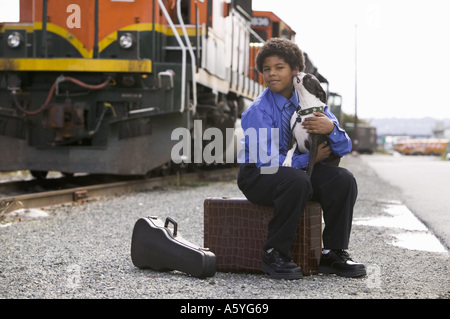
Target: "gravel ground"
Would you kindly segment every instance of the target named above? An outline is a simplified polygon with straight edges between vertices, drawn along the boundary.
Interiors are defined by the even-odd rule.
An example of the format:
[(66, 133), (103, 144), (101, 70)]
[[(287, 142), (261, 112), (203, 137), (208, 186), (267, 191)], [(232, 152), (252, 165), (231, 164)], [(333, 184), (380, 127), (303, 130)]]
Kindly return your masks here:
[[(46, 218), (26, 219), (0, 225), (0, 298), (12, 299), (57, 298), (94, 298), (213, 299), (286, 299), (297, 298), (306, 299), (317, 298), (374, 299), (450, 298), (450, 266), (448, 251), (439, 253), (405, 249), (392, 244), (400, 230), (389, 227), (354, 225), (349, 251), (354, 260), (365, 263), (369, 271), (366, 278), (350, 279), (329, 275), (308, 276), (296, 281), (274, 280), (260, 274), (238, 274), (218, 272), (213, 278), (197, 279), (177, 271), (165, 272), (138, 269), (133, 266), (130, 256), (131, 233), (137, 218), (154, 214), (164, 220), (167, 215), (178, 221), (178, 231), (187, 240), (198, 245), (203, 245), (203, 202), (206, 197), (219, 196), (242, 196), (234, 181), (230, 181), (153, 190), (115, 198), (95, 201), (79, 206), (68, 205), (44, 210), (50, 215)], [(372, 169), (368, 167), (360, 157), (346, 157), (341, 164), (353, 172), (359, 184), (359, 195), (354, 214), (354, 221), (386, 216), (385, 206), (394, 201), (401, 201), (401, 190), (382, 182)]]

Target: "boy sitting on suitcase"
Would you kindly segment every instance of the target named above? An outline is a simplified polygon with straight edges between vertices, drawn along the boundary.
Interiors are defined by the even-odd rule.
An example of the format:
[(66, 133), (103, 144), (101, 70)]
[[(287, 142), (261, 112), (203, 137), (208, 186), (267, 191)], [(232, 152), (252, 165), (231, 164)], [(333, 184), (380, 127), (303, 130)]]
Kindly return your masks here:
[[(308, 162), (308, 154), (294, 154), (291, 168), (282, 166), (288, 150), (288, 142), (283, 135), (283, 110), (286, 109), (286, 116), (289, 120), (299, 104), (293, 86), (293, 77), (299, 72), (304, 71), (305, 65), (303, 53), (296, 44), (289, 40), (274, 38), (267, 41), (260, 49), (256, 58), (257, 70), (262, 73), (267, 88), (242, 115), (241, 125), (245, 133), (249, 128), (253, 133), (245, 136), (242, 141), (245, 159), (239, 159), (241, 163), (238, 176), (238, 186), (249, 201), (259, 204), (274, 207), (274, 214), (268, 226), (268, 236), (263, 247), (264, 253), (261, 269), (274, 279), (298, 279), (302, 277), (301, 268), (292, 261), (290, 249), (295, 237), (298, 222), (309, 200), (319, 201), (322, 206), (325, 225), (323, 233), (323, 250), (318, 269), (319, 273), (335, 274), (346, 277), (357, 277), (366, 275), (366, 270), (363, 264), (353, 262), (347, 252), (352, 222), (353, 210), (357, 195), (357, 185), (352, 173), (341, 167), (324, 165), (319, 163), (333, 153), (341, 157), (351, 152), (351, 142), (346, 132), (339, 127), (337, 119), (326, 106), (324, 113), (317, 113), (315, 117), (308, 118), (303, 125), (309, 133), (326, 134), (329, 138), (329, 144), (321, 144), (315, 162), (314, 171), (310, 179), (304, 170)], [(274, 130), (280, 134), (273, 134)]]

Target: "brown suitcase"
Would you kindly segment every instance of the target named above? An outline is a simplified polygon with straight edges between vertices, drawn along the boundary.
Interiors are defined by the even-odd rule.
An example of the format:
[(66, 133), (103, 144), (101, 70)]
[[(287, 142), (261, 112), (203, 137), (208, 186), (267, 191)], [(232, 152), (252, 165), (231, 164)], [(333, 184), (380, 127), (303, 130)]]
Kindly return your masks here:
[[(216, 256), (216, 263), (217, 271), (228, 272), (261, 272), (261, 265), (263, 254), (262, 248), (267, 236), (268, 231), (267, 226), (273, 214), (273, 208), (254, 204), (243, 198), (215, 197), (217, 198), (207, 198), (204, 202), (204, 246), (209, 248)], [(321, 253), (322, 239), (322, 211), (320, 203), (309, 201), (299, 223), (296, 236), (291, 250), (293, 259), (302, 269), (304, 275), (317, 274), (318, 265)]]

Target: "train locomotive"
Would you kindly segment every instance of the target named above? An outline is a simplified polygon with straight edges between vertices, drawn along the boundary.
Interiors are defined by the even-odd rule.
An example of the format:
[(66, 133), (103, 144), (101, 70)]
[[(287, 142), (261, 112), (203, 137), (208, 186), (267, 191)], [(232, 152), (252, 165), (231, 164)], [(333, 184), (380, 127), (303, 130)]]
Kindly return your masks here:
[[(33, 176), (44, 179), (48, 171), (59, 171), (65, 174), (79, 173), (126, 175), (145, 175), (151, 172), (164, 172), (176, 163), (204, 164), (202, 159), (195, 160), (192, 152), (173, 154), (173, 148), (179, 140), (172, 133), (181, 127), (191, 134), (190, 139), (199, 136), (203, 147), (207, 142), (201, 138), (208, 128), (215, 128), (223, 132), (219, 153), (236, 148), (235, 138), (227, 136), (226, 131), (238, 126), (240, 114), (264, 89), (261, 75), (256, 71), (253, 60), (259, 43), (273, 36), (283, 36), (293, 39), (296, 33), (274, 14), (252, 11), (252, 2), (246, 0), (20, 0), (20, 22), (0, 24), (0, 171), (30, 170)], [(317, 74), (325, 82), (310, 62), (308, 72)], [(194, 143), (186, 141), (186, 148), (193, 149)]]

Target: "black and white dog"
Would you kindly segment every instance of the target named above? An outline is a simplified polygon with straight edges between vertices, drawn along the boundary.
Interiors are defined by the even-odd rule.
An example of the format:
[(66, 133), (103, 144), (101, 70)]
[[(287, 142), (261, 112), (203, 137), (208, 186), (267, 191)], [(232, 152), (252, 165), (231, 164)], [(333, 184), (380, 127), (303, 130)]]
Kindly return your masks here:
[[(291, 166), (293, 155), (297, 147), (301, 154), (309, 153), (309, 162), (306, 171), (309, 176), (312, 174), (319, 145), (328, 141), (327, 135), (317, 134), (311, 134), (306, 131), (301, 124), (305, 118), (314, 116), (313, 112), (323, 112), (326, 104), (326, 93), (315, 76), (308, 73), (300, 72), (293, 79), (294, 86), (299, 98), (299, 105), (296, 112), (292, 116), (290, 124), (292, 134), (289, 145), (289, 150), (282, 166)], [(338, 166), (340, 161), (338, 156), (332, 154), (329, 158), (324, 161), (331, 165)]]

